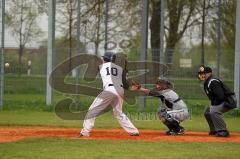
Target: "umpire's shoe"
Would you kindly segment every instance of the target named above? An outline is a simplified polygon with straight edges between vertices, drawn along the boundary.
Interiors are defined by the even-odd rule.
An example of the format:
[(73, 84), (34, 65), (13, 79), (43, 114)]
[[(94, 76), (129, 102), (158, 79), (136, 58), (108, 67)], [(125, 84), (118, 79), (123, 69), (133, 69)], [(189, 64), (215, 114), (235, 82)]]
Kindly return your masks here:
[(213, 136), (217, 134), (217, 131), (211, 131), (207, 134), (210, 136)]
[(220, 130), (222, 131), (218, 131), (215, 136), (218, 137), (229, 137), (230, 135), (230, 133), (226, 130)]

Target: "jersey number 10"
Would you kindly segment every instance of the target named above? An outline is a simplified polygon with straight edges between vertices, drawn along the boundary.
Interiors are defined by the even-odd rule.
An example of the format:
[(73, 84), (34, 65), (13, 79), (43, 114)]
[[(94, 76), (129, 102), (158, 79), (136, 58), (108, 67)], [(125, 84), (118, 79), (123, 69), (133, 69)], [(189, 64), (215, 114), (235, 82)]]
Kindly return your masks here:
[(118, 71), (117, 68), (111, 68), (111, 73), (109, 67), (106, 68), (107, 74), (107, 75), (111, 75), (116, 76), (118, 75)]

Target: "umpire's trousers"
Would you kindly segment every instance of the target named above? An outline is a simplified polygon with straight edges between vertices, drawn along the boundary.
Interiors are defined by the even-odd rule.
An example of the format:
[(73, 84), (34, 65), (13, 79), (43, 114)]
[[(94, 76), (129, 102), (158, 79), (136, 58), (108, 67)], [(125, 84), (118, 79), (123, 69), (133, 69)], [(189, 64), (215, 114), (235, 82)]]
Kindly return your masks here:
[(231, 110), (231, 109), (224, 106), (224, 103), (223, 103), (219, 105), (216, 105), (208, 107), (205, 108), (204, 115), (207, 121), (211, 132), (214, 132), (227, 130), (226, 124), (223, 117), (223, 113), (227, 112), (227, 111)]

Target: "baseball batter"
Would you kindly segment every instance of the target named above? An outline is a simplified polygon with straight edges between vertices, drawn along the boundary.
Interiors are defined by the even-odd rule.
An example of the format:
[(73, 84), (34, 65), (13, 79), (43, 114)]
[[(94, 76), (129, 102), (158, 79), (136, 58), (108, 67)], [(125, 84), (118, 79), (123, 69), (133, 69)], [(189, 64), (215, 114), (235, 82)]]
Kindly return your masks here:
[(165, 133), (168, 135), (180, 135), (184, 134), (184, 128), (179, 123), (185, 120), (189, 117), (188, 109), (186, 105), (183, 100), (179, 97), (177, 93), (171, 89), (172, 85), (168, 80), (158, 79), (155, 86), (156, 88), (152, 90), (140, 87), (136, 90), (138, 90), (145, 93), (147, 95), (157, 97), (162, 101), (164, 106), (159, 110), (158, 115), (161, 121), (167, 126), (169, 130)]
[(112, 106), (114, 115), (117, 119), (122, 128), (132, 136), (139, 136), (139, 131), (122, 111), (123, 100), (124, 90), (126, 83), (126, 74), (124, 70), (119, 66), (113, 63), (114, 62), (116, 57), (113, 53), (109, 52), (106, 52), (103, 57), (103, 64), (99, 66), (101, 78), (102, 78), (103, 86), (103, 90), (95, 99), (91, 105), (85, 117), (83, 125), (83, 128), (80, 133), (80, 136), (84, 136), (88, 137), (94, 125), (97, 114), (98, 115), (106, 108), (110, 105)]

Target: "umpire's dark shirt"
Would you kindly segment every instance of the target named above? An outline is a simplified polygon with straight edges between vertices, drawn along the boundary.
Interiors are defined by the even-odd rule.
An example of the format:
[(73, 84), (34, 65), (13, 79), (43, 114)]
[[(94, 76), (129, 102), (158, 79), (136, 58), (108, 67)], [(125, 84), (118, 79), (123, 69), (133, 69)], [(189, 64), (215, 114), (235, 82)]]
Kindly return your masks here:
[(217, 80), (213, 80), (211, 79), (216, 79), (211, 76), (204, 82), (204, 90), (206, 94), (211, 101), (211, 105), (218, 105), (222, 103), (223, 101), (224, 103), (224, 93), (221, 82)]

